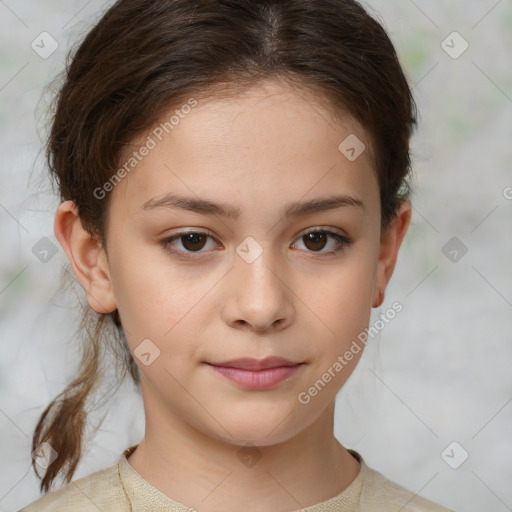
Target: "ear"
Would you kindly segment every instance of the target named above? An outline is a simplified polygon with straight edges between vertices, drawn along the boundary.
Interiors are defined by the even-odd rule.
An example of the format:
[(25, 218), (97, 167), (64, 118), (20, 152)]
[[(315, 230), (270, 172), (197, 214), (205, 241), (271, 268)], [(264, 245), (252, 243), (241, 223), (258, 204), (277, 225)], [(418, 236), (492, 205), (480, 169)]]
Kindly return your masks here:
[(386, 287), (393, 273), (397, 259), (399, 250), (409, 226), (412, 214), (412, 207), (409, 200), (404, 200), (401, 205), (399, 211), (386, 230), (381, 235), (380, 248), (374, 290), (372, 307), (376, 308), (382, 304)]
[(74, 273), (86, 292), (89, 304), (97, 313), (109, 313), (115, 310), (117, 306), (111, 282), (106, 251), (98, 240), (94, 239), (83, 227), (79, 218), (77, 205), (72, 201), (65, 201), (59, 207), (55, 216), (54, 229), (55, 234), (60, 244), (67, 255)]

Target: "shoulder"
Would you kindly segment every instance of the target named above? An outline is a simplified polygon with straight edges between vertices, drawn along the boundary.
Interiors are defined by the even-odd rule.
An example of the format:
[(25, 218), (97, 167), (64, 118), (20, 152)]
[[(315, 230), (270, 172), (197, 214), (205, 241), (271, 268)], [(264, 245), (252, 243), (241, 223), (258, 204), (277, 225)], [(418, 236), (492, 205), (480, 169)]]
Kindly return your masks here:
[(71, 510), (75, 512), (97, 512), (103, 510), (124, 512), (131, 509), (119, 478), (118, 463), (112, 466), (71, 482), (58, 490), (46, 494), (23, 508), (18, 512), (67, 512)]
[(397, 484), (389, 480), (380, 473), (370, 468), (364, 462), (362, 465), (365, 475), (361, 496), (361, 504), (363, 510), (373, 510), (385, 503), (386, 509), (379, 508), (379, 510), (393, 512), (453, 512), (412, 492)]

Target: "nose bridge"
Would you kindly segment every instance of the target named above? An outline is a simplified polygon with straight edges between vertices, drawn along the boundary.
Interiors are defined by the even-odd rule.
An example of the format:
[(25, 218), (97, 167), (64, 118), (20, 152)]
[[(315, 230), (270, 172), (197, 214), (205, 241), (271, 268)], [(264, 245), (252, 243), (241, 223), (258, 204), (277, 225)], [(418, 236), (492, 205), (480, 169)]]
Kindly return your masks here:
[(283, 272), (283, 266), (279, 258), (279, 251), (275, 251), (270, 248), (270, 236), (264, 241), (260, 242), (249, 236), (236, 249), (237, 254), (235, 259), (232, 278), (232, 287), (230, 301), (231, 306), (229, 315), (232, 321), (243, 321), (258, 329), (267, 328), (278, 320), (282, 323), (286, 319), (290, 319), (293, 309), (290, 295)]
[(282, 267), (277, 260), (276, 251), (271, 250), (269, 237), (266, 241), (257, 242), (253, 237), (249, 237), (237, 248), (238, 260), (236, 264), (237, 280), (242, 288), (242, 292), (246, 291), (257, 298), (261, 295), (266, 296), (268, 301), (270, 295), (275, 295), (279, 293), (283, 283), (277, 278), (275, 268)]

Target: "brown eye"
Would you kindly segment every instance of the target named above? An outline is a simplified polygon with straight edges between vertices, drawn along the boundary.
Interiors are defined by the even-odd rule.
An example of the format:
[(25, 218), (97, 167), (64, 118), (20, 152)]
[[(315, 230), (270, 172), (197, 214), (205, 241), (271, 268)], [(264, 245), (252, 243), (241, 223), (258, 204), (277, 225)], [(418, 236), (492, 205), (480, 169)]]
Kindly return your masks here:
[(193, 251), (201, 250), (204, 246), (208, 237), (206, 235), (199, 233), (190, 233), (185, 235), (181, 235), (180, 238), (183, 246), (186, 250)]
[(327, 242), (328, 237), (326, 236), (325, 232), (312, 232), (302, 237), (305, 242), (306, 247), (313, 251), (318, 251), (322, 250), (325, 246)]
[[(191, 231), (177, 233), (164, 239), (160, 242), (165, 250), (182, 259), (190, 259), (200, 257), (201, 253), (208, 253), (204, 249), (210, 239), (214, 249), (216, 245), (212, 236), (207, 233)], [(315, 253), (328, 256), (336, 254), (353, 243), (352, 239), (334, 232), (323, 229), (316, 229), (310, 231), (298, 239), (304, 244), (306, 252)], [(330, 239), (335, 242), (329, 246)], [(323, 250), (327, 248), (331, 250)]]
[(216, 244), (213, 241), (213, 237), (206, 233), (189, 231), (191, 232), (181, 232), (166, 238), (161, 241), (161, 244), (165, 250), (177, 255), (182, 258), (193, 257), (194, 253), (200, 254), (207, 251), (202, 251), (211, 239), (214, 248)]
[[(344, 248), (349, 246), (353, 243), (352, 239), (334, 232), (323, 229), (315, 229), (300, 237), (300, 241), (304, 244), (307, 252), (319, 253), (323, 255), (335, 254)], [(329, 247), (329, 239), (334, 239), (335, 243)], [(332, 250), (323, 250), (326, 248)]]

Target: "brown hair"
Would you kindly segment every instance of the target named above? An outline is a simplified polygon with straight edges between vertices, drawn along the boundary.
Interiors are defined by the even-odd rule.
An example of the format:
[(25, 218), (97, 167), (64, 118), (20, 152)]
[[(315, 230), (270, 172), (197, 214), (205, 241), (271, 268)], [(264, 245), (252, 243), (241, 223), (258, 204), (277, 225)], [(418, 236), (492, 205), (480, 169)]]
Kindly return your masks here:
[[(54, 115), (47, 145), (47, 159), (50, 171), (58, 186), (61, 199), (75, 201), (83, 227), (104, 243), (109, 196), (102, 200), (93, 193), (114, 175), (129, 144), (156, 123), (163, 113), (193, 97), (212, 98), (233, 86), (246, 87), (266, 79), (285, 79), (293, 86), (306, 88), (327, 102), (333, 112), (350, 114), (364, 129), (368, 136), (380, 188), (382, 228), (387, 227), (410, 192), (407, 178), (410, 172), (409, 142), (416, 120), (416, 106), (395, 50), (384, 28), (354, 0), (118, 0), (88, 34), (72, 56), (68, 56), (63, 85), (54, 99)], [(34, 433), (32, 450), (47, 441), (59, 455), (47, 469), (41, 482), (41, 491), (47, 492), (60, 472), (70, 482), (81, 456), (83, 431), (87, 420), (86, 401), (97, 386), (102, 335), (108, 322), (118, 336), (108, 336), (121, 342), (123, 367), (140, 386), (138, 369), (127, 347), (117, 311), (87, 320), (90, 311), (84, 313), (85, 348), (78, 376), (42, 413)]]

